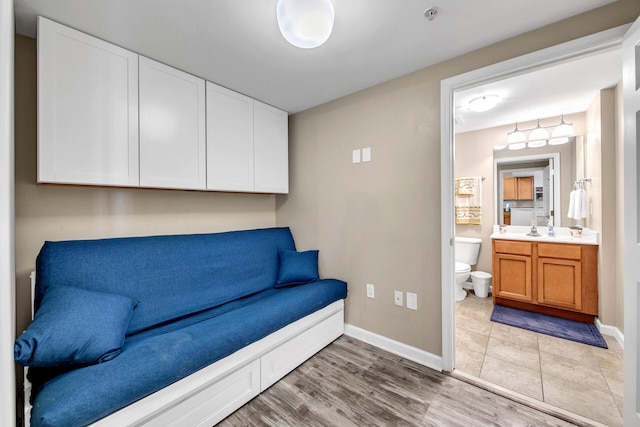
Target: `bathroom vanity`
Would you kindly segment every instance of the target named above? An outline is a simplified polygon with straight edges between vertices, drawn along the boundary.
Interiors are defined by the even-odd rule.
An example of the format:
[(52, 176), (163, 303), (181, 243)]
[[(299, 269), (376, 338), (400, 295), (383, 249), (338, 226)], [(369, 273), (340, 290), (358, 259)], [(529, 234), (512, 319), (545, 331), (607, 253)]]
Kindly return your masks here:
[(584, 322), (592, 322), (598, 314), (598, 234), (588, 232), (581, 238), (570, 237), (568, 230), (556, 229), (559, 234), (553, 238), (546, 235), (536, 237), (526, 236), (529, 227), (507, 227), (507, 232), (503, 234), (496, 230), (492, 235), (493, 303)]

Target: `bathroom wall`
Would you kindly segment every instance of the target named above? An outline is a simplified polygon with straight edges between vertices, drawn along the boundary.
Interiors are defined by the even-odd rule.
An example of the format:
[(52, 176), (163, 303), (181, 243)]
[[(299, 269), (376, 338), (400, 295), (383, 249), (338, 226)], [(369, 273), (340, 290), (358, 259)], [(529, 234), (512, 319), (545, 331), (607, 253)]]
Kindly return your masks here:
[[(494, 172), (494, 158), (503, 158), (556, 152), (560, 153), (561, 186), (561, 206), (556, 209), (559, 215), (566, 211), (569, 195), (574, 174), (574, 147), (570, 144), (512, 151), (507, 150), (493, 151), (494, 146), (506, 143), (507, 133), (512, 131), (515, 124), (455, 134), (455, 176), (484, 176), (482, 192), (483, 206), (483, 212), (482, 225), (456, 225), (456, 235), (481, 238), (483, 241), (476, 270), (491, 272), (491, 241), (490, 236), (493, 229), (495, 211), (494, 200), (494, 194), (496, 190)], [(586, 117), (585, 113), (565, 115), (565, 121), (573, 124), (576, 135), (583, 135), (586, 131)], [(558, 124), (561, 117), (552, 117), (540, 120), (542, 126)], [(528, 129), (536, 126), (537, 121), (518, 123), (521, 128)]]
[(588, 227), (601, 233), (599, 253), (599, 317), (604, 324), (622, 327), (619, 317), (623, 309), (618, 300), (617, 294), (619, 278), (617, 272), (617, 259), (623, 257), (622, 252), (618, 254), (617, 228), (623, 226), (623, 222), (616, 221), (618, 205), (616, 183), (616, 111), (615, 88), (602, 90), (597, 94), (586, 112), (587, 128), (584, 149), (585, 155), (584, 170), (585, 178), (591, 178), (591, 182), (584, 185), (589, 197), (589, 217), (587, 221)]

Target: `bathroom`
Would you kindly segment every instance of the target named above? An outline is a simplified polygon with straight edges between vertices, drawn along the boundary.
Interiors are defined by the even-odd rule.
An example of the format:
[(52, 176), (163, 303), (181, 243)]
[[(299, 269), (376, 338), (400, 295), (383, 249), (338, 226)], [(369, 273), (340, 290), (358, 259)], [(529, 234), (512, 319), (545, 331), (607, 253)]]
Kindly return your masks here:
[[(622, 390), (614, 384), (622, 382), (622, 352), (619, 344), (622, 340), (622, 285), (619, 280), (620, 258), (623, 230), (615, 224), (622, 224), (620, 155), (620, 121), (618, 113), (621, 101), (619, 70), (610, 82), (599, 80), (589, 93), (583, 108), (576, 111), (575, 106), (580, 104), (569, 89), (562, 93), (567, 100), (564, 111), (545, 105), (536, 105), (534, 98), (522, 97), (517, 85), (525, 85), (535, 93), (537, 89), (535, 76), (518, 77), (456, 93), (456, 112), (460, 111), (461, 120), (457, 120), (455, 140), (455, 177), (480, 177), (481, 224), (456, 224), (455, 235), (481, 239), (477, 262), (471, 270), (492, 273), (492, 241), (490, 237), (497, 225), (509, 222), (514, 225), (514, 209), (522, 209), (525, 223), (517, 224), (529, 227), (534, 223), (545, 235), (550, 218), (556, 228), (578, 225), (599, 232), (598, 269), (599, 296), (598, 319), (610, 350), (587, 350), (587, 356), (606, 361), (607, 368), (601, 368), (591, 378), (602, 377), (600, 382), (592, 381), (591, 388), (570, 380), (561, 385), (551, 383), (551, 373), (576, 371), (575, 362), (570, 369), (560, 357), (564, 353), (578, 354), (580, 350), (572, 347), (561, 348), (564, 344), (551, 348), (555, 342), (540, 337), (534, 344), (523, 342), (530, 337), (527, 331), (504, 340), (496, 339), (492, 322), (485, 321), (492, 312), (492, 295), (478, 299), (469, 283), (468, 297), (456, 304), (456, 371), (512, 390), (520, 394), (609, 425), (619, 425), (618, 418), (610, 415), (621, 408)], [(575, 138), (566, 144), (514, 150), (506, 149), (508, 134), (517, 129), (533, 129), (539, 125), (552, 131), (562, 120), (573, 125)], [(463, 104), (471, 98), (497, 92), (504, 99), (496, 108), (513, 109), (502, 114), (502, 120), (492, 121), (483, 118), (483, 113), (468, 112)], [(512, 201), (504, 199), (504, 177), (536, 176), (532, 200)], [(571, 74), (596, 67), (597, 62), (621, 63), (615, 52), (608, 52), (602, 57), (595, 56), (586, 63), (565, 64), (557, 67), (555, 79), (570, 87)], [(583, 183), (587, 198), (587, 214), (585, 219), (571, 219), (566, 216), (574, 182), (584, 178), (591, 180)], [(592, 398), (571, 397), (574, 390), (598, 394), (601, 401), (610, 402), (609, 411), (593, 408)], [(503, 358), (491, 356), (491, 345), (497, 351), (523, 361), (530, 357), (533, 366), (512, 366)], [(538, 84), (543, 85), (550, 81), (552, 74), (543, 73)], [(558, 356), (556, 367), (548, 366), (554, 353)], [(535, 346), (540, 353), (533, 353), (528, 346)]]

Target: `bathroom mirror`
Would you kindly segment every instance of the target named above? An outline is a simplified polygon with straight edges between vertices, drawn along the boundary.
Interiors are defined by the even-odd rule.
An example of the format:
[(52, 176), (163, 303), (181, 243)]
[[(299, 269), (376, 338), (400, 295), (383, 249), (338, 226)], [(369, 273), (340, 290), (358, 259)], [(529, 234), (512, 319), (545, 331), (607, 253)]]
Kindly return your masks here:
[(534, 223), (542, 227), (551, 219), (556, 226), (569, 226), (569, 219), (563, 214), (568, 208), (569, 195), (576, 177), (584, 165), (582, 145), (583, 136), (571, 137), (568, 143), (560, 145), (548, 145), (538, 148), (528, 148), (520, 150), (495, 150), (493, 154), (494, 168), (494, 224), (524, 225), (529, 226)]

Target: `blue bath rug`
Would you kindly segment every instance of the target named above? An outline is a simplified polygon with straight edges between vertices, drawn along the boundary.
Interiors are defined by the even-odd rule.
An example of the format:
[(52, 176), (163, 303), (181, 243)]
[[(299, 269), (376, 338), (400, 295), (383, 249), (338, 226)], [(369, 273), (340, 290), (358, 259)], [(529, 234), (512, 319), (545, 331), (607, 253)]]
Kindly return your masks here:
[(564, 319), (542, 314), (526, 311), (498, 305), (494, 305), (490, 321), (496, 322), (552, 336), (582, 343), (607, 349), (607, 344), (595, 325)]

